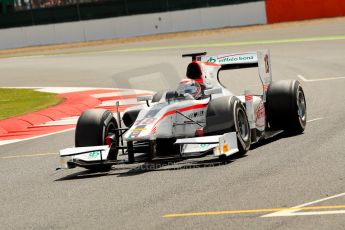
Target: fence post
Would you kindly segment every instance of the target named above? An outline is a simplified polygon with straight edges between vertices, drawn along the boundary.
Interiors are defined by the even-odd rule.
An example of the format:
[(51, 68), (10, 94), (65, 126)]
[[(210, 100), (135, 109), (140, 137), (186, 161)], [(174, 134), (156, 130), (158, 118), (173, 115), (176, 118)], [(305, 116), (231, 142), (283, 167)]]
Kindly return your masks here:
[(0, 13), (4, 14), (7, 14), (7, 2), (5, 1), (0, 1), (0, 3), (2, 7), (2, 12)]
[(128, 15), (129, 14), (128, 7), (127, 0), (124, 0), (125, 14)]
[(32, 24), (33, 25), (35, 25), (35, 22), (32, 9), (32, 0), (29, 0), (29, 8)]
[(166, 0), (166, 11), (170, 11), (169, 2), (169, 0)]
[(78, 20), (81, 21), (81, 16), (80, 11), (79, 0), (77, 0), (76, 9), (77, 7), (77, 12)]

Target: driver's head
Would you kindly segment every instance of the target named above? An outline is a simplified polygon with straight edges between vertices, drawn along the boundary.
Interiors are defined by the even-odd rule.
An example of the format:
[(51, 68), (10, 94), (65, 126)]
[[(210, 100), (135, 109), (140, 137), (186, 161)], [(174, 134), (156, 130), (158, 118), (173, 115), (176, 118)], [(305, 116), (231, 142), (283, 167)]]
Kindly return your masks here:
[(178, 87), (176, 91), (180, 94), (190, 94), (193, 98), (198, 99), (202, 96), (202, 88), (200, 84), (194, 80), (190, 79), (182, 79), (180, 82)]

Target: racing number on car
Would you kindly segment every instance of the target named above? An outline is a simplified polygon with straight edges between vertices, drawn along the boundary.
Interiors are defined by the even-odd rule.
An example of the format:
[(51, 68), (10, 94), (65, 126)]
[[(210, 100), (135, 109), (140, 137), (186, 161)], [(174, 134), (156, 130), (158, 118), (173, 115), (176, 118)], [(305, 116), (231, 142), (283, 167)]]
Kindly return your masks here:
[(269, 73), (269, 58), (267, 54), (266, 54), (264, 58), (265, 63), (265, 67), (266, 73)]

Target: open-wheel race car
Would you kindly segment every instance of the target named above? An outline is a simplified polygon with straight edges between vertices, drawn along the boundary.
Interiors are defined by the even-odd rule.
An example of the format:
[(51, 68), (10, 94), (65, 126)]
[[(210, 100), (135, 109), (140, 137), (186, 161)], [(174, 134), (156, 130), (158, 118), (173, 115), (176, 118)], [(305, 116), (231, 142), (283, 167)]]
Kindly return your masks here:
[[(302, 87), (297, 80), (285, 80), (272, 82), (270, 55), (268, 50), (254, 52), (209, 56), (205, 53), (186, 54), (182, 57), (192, 57), (192, 61), (187, 68), (186, 78), (181, 81), (177, 89), (158, 92), (152, 96), (146, 96), (138, 97), (138, 101), (147, 102), (128, 109), (122, 115), (103, 109), (91, 109), (82, 113), (77, 123), (75, 134), (75, 147), (61, 150), (60, 154), (61, 168), (73, 168), (77, 166), (97, 171), (103, 171), (110, 170), (112, 165), (122, 163), (132, 163), (137, 161), (139, 155), (145, 161), (154, 161), (158, 159), (177, 158), (204, 156), (210, 154), (222, 160), (236, 154), (240, 156), (246, 153), (252, 144), (276, 135), (284, 131), (292, 135), (302, 133), (306, 126), (306, 101)], [(221, 84), (219, 77), (220, 71), (258, 67), (258, 74), (262, 84), (262, 95), (253, 95), (250, 91), (244, 90), (244, 95), (235, 95)], [(118, 160), (119, 152), (127, 156), (127, 160), (123, 161)]]

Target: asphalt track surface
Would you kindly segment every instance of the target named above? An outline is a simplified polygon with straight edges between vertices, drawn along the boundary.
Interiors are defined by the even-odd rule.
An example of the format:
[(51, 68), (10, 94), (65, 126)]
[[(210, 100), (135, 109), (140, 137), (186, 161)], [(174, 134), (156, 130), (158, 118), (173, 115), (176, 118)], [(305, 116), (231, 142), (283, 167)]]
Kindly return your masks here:
[[(118, 46), (101, 47), (91, 50), (74, 50), (75, 54), (52, 56), (25, 57), (0, 60), (0, 86), (60, 86), (129, 87), (156, 90), (174, 85), (183, 76), (188, 60), (179, 58), (182, 53), (198, 51), (207, 51), (212, 54), (267, 49), (271, 51), (273, 76), (274, 80), (285, 79), (299, 79), (303, 85), (307, 99), (309, 123), (304, 134), (292, 137), (281, 136), (268, 143), (254, 147), (245, 157), (231, 160), (228, 164), (221, 164), (209, 157), (182, 161), (160, 167), (140, 164), (115, 166), (109, 173), (91, 174), (88, 170), (54, 171), (58, 164), (57, 150), (73, 145), (74, 132), (72, 131), (8, 145), (0, 146), (0, 197), (1, 201), (0, 218), (0, 229), (344, 229), (345, 181), (345, 124), (344, 120), (345, 106), (345, 39), (321, 39), (345, 34), (344, 19), (311, 24), (296, 24), (279, 28), (265, 28), (192, 38), (145, 42)], [(235, 92), (241, 92), (247, 84), (249, 88), (256, 86), (257, 75), (250, 77), (240, 71), (232, 76), (233, 82), (227, 81)], [(274, 213), (282, 208), (289, 208), (317, 200), (321, 201), (314, 204), (306, 204), (305, 209), (296, 211), (301, 215), (279, 215), (263, 218), (263, 215)], [(319, 38), (312, 41), (305, 41), (259, 44), (260, 40), (277, 40), (308, 37)], [(132, 51), (120, 52), (113, 49), (136, 48), (145, 47), (146, 51)], [(256, 40), (249, 45), (212, 45)], [(198, 48), (177, 48), (183, 46), (207, 43), (211, 45)], [(128, 81), (122, 79), (130, 76), (137, 76)], [(163, 46), (160, 50), (147, 49)], [(170, 215), (176, 213), (182, 216)]]

